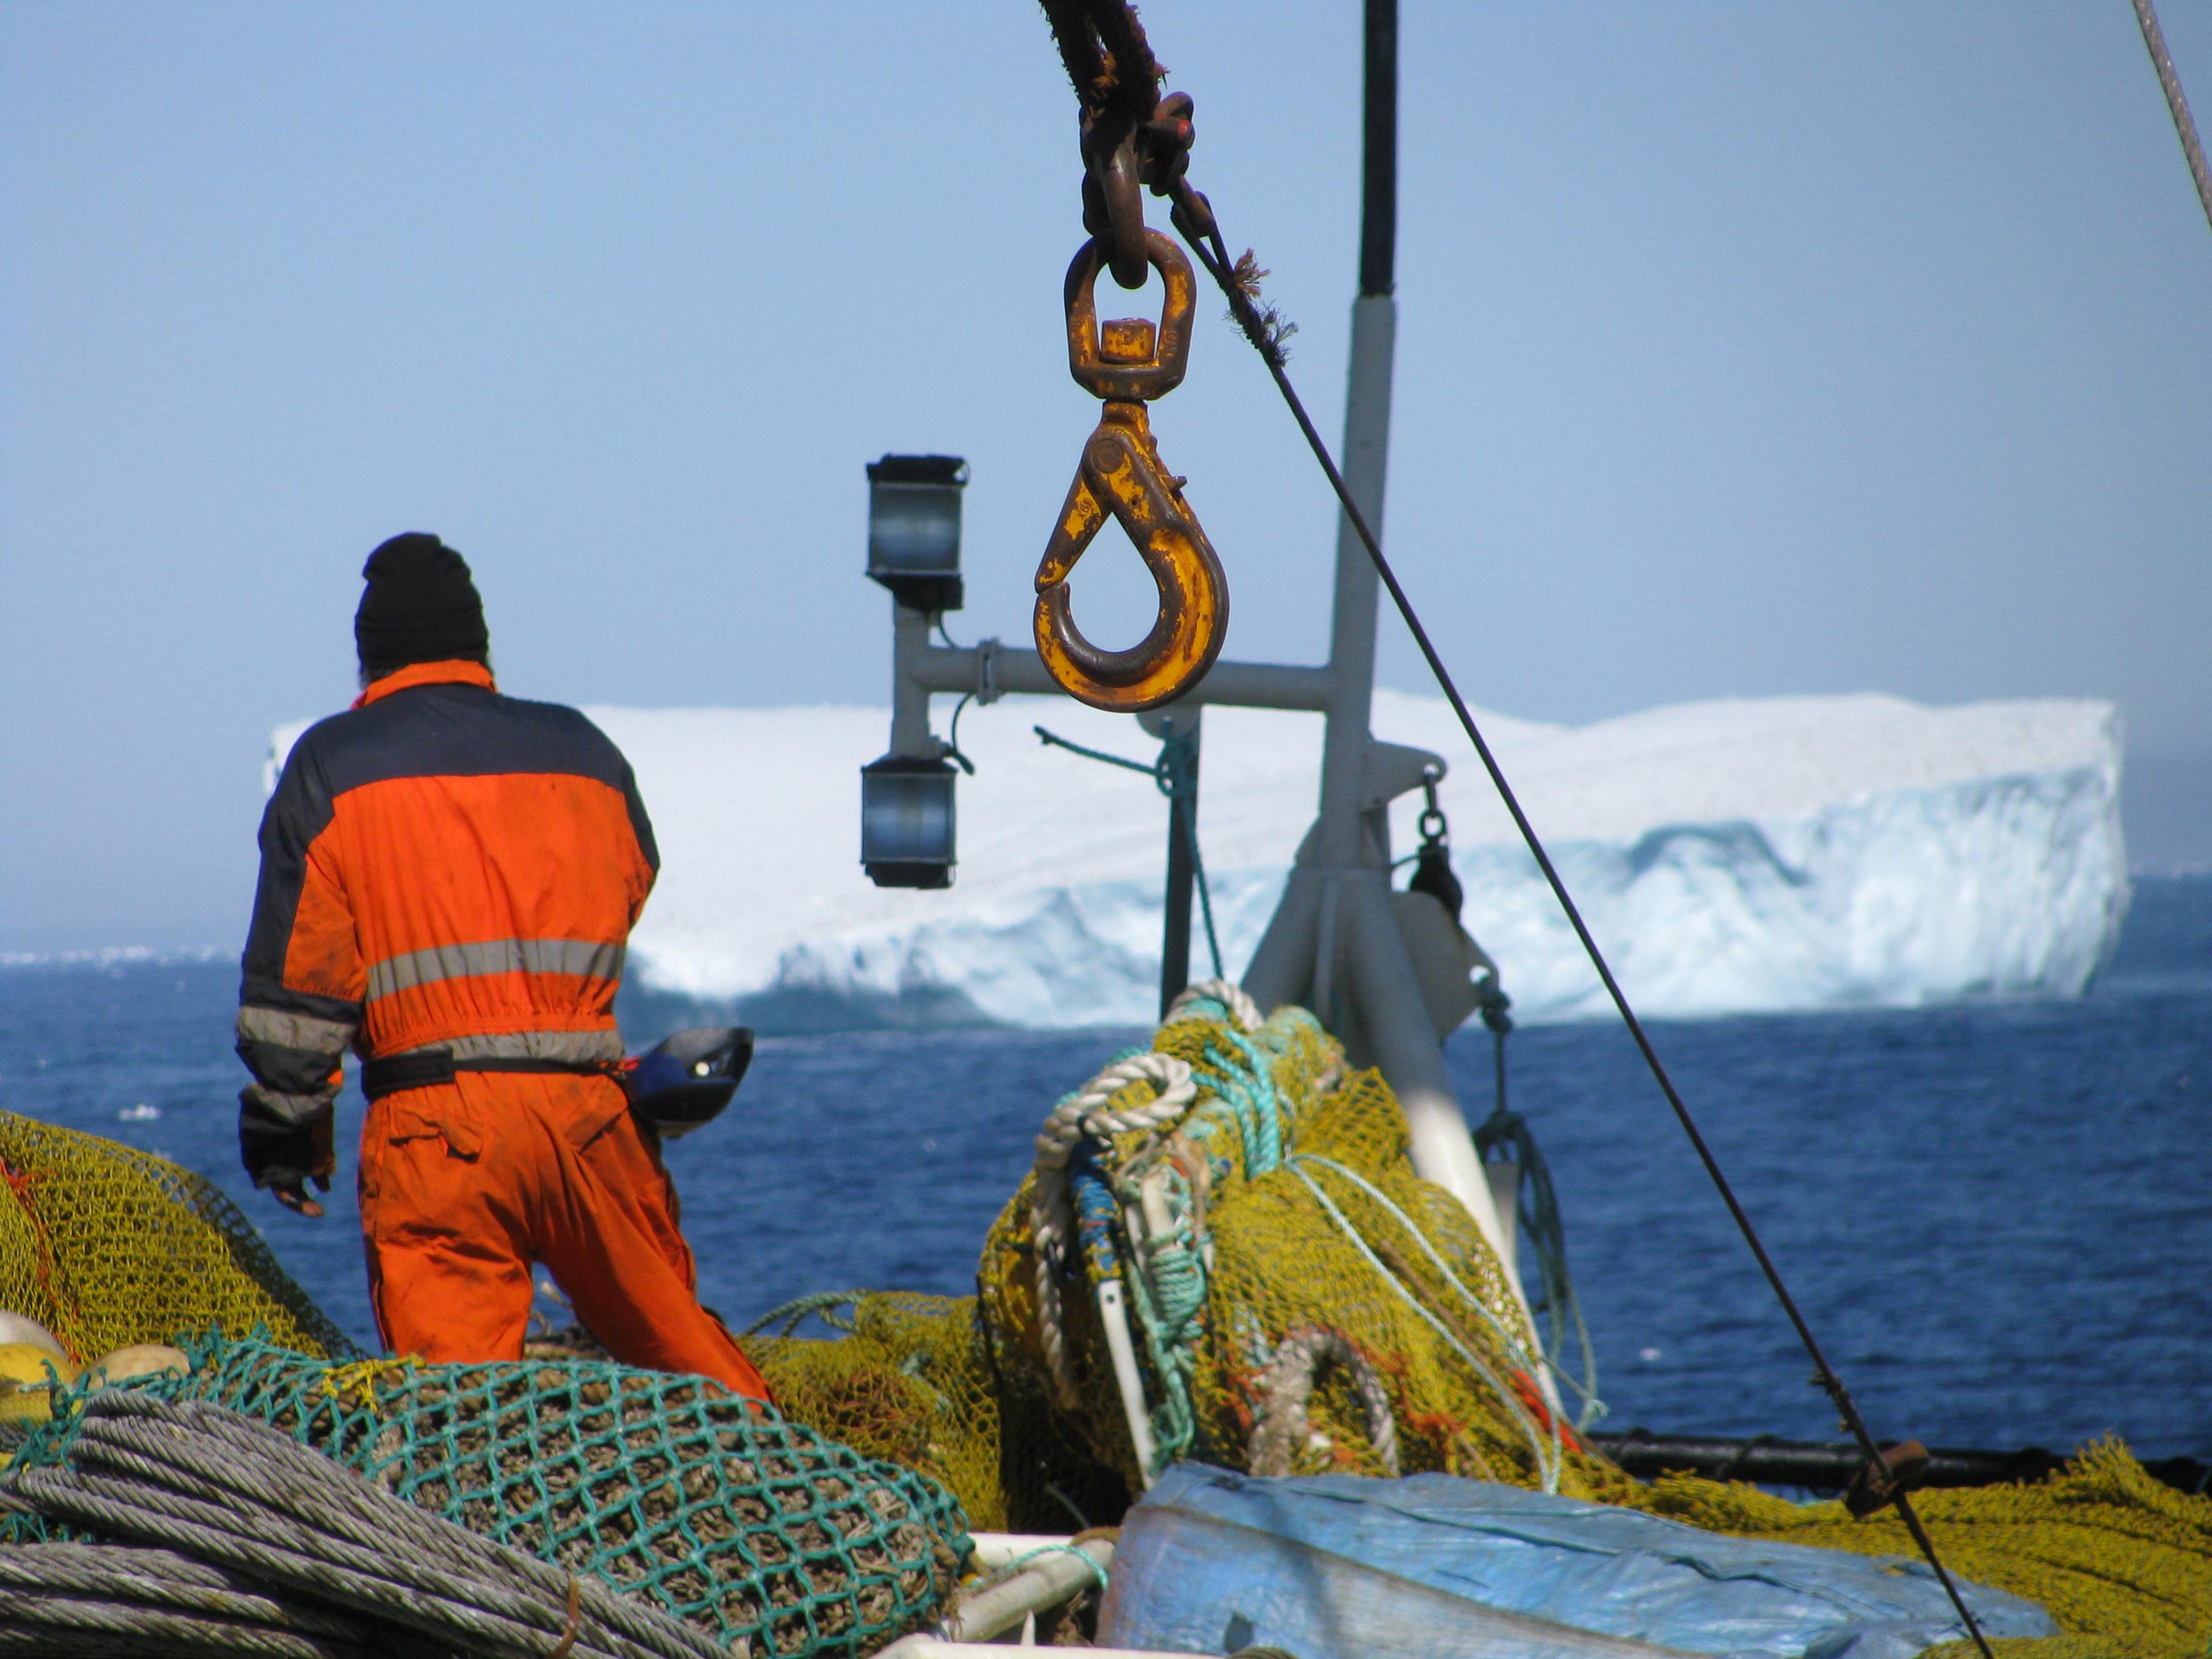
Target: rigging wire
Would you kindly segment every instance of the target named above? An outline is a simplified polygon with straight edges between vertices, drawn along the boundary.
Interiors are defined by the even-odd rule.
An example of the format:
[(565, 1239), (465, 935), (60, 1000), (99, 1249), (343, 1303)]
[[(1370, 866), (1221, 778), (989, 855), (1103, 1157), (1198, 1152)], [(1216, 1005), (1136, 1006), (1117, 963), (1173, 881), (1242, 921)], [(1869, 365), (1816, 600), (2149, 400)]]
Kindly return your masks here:
[(2212, 225), (2212, 173), (2175, 69), (2167, 48), (2151, 0), (2133, 0), (2134, 13), (2163, 92), (2208, 223)]
[(1226, 978), (1206, 876), (1201, 855), (1192, 805), (1197, 791), (1196, 767), (1190, 737), (1177, 733), (1163, 740), (1160, 758), (1149, 764), (1068, 740), (1037, 724), (1032, 729), (1045, 746), (1064, 748), (1078, 755), (1151, 776), (1170, 804), (1171, 825), (1189, 856), (1200, 901), (1205, 934), (1216, 979)]
[[(1330, 452), (1286, 375), (1283, 320), (1259, 301), (1260, 270), (1251, 252), (1232, 262), (1210, 204), (1178, 169), (1154, 192), (1173, 198), (1171, 221), (1226, 296), (1233, 318), (1261, 357), (1378, 574), (1664, 1096), (1815, 1366), (1816, 1379), (1882, 1482), (1891, 1488), (1901, 1518), (1942, 1585), (1984, 1659), (1994, 1659), (1990, 1646), (1892, 1469), (1791, 1294), (1554, 865)], [(1070, 39), (1105, 42), (1110, 76), (1115, 30), (1125, 28), (1144, 39), (1125, 0), (1041, 0), (1087, 117), (1098, 81), (1077, 73), (1084, 57)], [(1118, 89), (1127, 97), (1135, 77), (1124, 75)], [(1146, 46), (1141, 64), (1157, 71)]]
[[(1277, 329), (1256, 304), (1238, 270), (1250, 266), (1250, 257), (1231, 265), (1216, 224), (1209, 246), (1192, 237), (1178, 202), (1175, 222), (1229, 301), (1232, 314), (1264, 361), (1413, 638), (1656, 1081), (1816, 1367), (1816, 1381), (1835, 1405), (1841, 1423), (1886, 1482), (1894, 1475), (1838, 1374), (1830, 1365), (1711, 1150), (1480, 730), (1333, 458), (1287, 376)], [(1985, 1659), (1994, 1659), (1982, 1632), (1903, 1490), (1893, 1500), (1915, 1542), (1937, 1576)]]

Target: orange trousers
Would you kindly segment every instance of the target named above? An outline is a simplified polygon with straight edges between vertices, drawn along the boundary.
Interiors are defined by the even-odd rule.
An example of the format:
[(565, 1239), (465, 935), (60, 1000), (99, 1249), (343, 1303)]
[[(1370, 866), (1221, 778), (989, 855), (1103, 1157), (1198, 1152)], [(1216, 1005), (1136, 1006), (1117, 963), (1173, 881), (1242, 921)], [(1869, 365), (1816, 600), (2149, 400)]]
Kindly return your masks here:
[(711, 1377), (740, 1394), (769, 1400), (769, 1386), (721, 1321), (697, 1302), (694, 1257), (679, 1229), (676, 1195), (651, 1131), (636, 1123), (617, 1085), (604, 1078), (560, 1074), (462, 1073), (452, 1085), (408, 1091), (372, 1102), (364, 1128), (359, 1189), (375, 1316), (387, 1349), (436, 1363), (520, 1359), (533, 1299), (532, 1264), (549, 1268), (582, 1321), (620, 1362)]

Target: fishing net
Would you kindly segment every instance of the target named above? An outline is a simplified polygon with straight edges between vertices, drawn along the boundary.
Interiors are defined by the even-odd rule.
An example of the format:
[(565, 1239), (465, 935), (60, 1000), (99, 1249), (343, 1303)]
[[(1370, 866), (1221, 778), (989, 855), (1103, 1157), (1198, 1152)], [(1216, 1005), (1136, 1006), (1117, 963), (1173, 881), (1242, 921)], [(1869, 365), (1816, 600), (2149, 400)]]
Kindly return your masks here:
[[(1503, 1268), (1462, 1208), (1412, 1172), (1404, 1114), (1377, 1073), (1354, 1069), (1310, 1015), (1286, 1007), (1260, 1022), (1225, 988), (1181, 1005), (1145, 1054), (1125, 1056), (1053, 1110), (1038, 1163), (986, 1237), (974, 1299), (869, 1292), (806, 1299), (746, 1343), (789, 1415), (749, 1414), (710, 1384), (579, 1359), (476, 1366), (332, 1366), (268, 1343), (203, 1343), (191, 1380), (154, 1385), (260, 1416), (425, 1507), (651, 1599), (759, 1653), (859, 1652), (928, 1617), (946, 1592), (963, 1525), (1052, 1533), (1118, 1520), (1152, 1468), (1179, 1457), (1267, 1472), (1458, 1473), (1638, 1507), (1721, 1532), (1902, 1556), (1912, 1546), (1893, 1512), (1856, 1523), (1836, 1504), (1798, 1506), (1749, 1487), (1675, 1474), (1647, 1486), (1578, 1448), (1538, 1388), (1534, 1338)], [(0, 1113), (0, 1302), (42, 1319), (80, 1357), (190, 1327), (266, 1322), (279, 1342), (343, 1354), (346, 1346), (219, 1193), (188, 1171), (128, 1148)], [(2212, 1501), (2159, 1486), (2115, 1442), (2038, 1485), (1922, 1492), (1914, 1500), (1954, 1571), (2043, 1604), (2068, 1634), (1999, 1647), (2036, 1659), (2200, 1659), (2212, 1638)], [(1111, 1353), (1110, 1304), (1118, 1304), (1149, 1458), (1142, 1461)], [(834, 1341), (796, 1333), (809, 1312), (834, 1325)]]
[[(2044, 1606), (2067, 1634), (2042, 1639), (2011, 1638), (1992, 1643), (1996, 1653), (2035, 1659), (2200, 1659), (2212, 1643), (2212, 1497), (2181, 1493), (2158, 1482), (2115, 1440), (2087, 1447), (2065, 1467), (2038, 1483), (1918, 1491), (1911, 1501), (1952, 1573), (2018, 1594)], [(1602, 1499), (1669, 1516), (1715, 1532), (1918, 1560), (1917, 1548), (1894, 1508), (1856, 1520), (1838, 1502), (1798, 1504), (1746, 1484), (1672, 1473), (1647, 1485), (1614, 1472), (1600, 1494)], [(1952, 1659), (1974, 1652), (1970, 1642), (1932, 1650)]]
[(0, 1308), (27, 1315), (45, 1325), (79, 1363), (128, 1343), (169, 1341), (179, 1330), (268, 1328), (275, 1340), (310, 1355), (351, 1356), (355, 1347), (284, 1271), (252, 1225), (211, 1182), (164, 1159), (108, 1140), (0, 1111)]
[[(953, 1492), (972, 1525), (983, 1530), (1055, 1532), (1081, 1529), (1094, 1515), (1117, 1519), (1130, 1499), (1126, 1487), (1056, 1430), (1042, 1393), (1025, 1372), (1002, 1365), (975, 1297), (954, 1299), (906, 1292), (857, 1292), (805, 1299), (763, 1317), (743, 1342), (788, 1414), (867, 1453), (924, 1473)], [(794, 1333), (807, 1314), (819, 1315), (842, 1339), (822, 1340)]]
[[(216, 1334), (193, 1344), (191, 1374), (136, 1385), (166, 1398), (209, 1400), (271, 1424), (409, 1502), (476, 1533), (652, 1603), (740, 1654), (779, 1656), (860, 1655), (932, 1618), (951, 1589), (968, 1547), (963, 1516), (947, 1491), (912, 1471), (864, 1457), (709, 1381), (590, 1361), (427, 1366), (392, 1359), (333, 1365), (256, 1340), (230, 1342)], [(26, 1465), (61, 1458), (74, 1426), (63, 1413), (17, 1455)], [(33, 1517), (9, 1516), (21, 1542), (52, 1536)]]
[[(1076, 1434), (1133, 1491), (1145, 1482), (1111, 1357), (1110, 1300), (1123, 1304), (1145, 1397), (1154, 1470), (1181, 1457), (1244, 1468), (1280, 1391), (1294, 1387), (1300, 1434), (1282, 1448), (1285, 1473), (1394, 1473), (1438, 1469), (1582, 1493), (1581, 1459), (1532, 1382), (1539, 1365), (1526, 1316), (1495, 1254), (1460, 1204), (1412, 1170), (1404, 1114), (1379, 1073), (1349, 1067), (1341, 1048), (1304, 1010), (1282, 1008), (1254, 1028), (1218, 997), (1187, 1000), (1155, 1037), (1152, 1052), (1188, 1070), (1188, 1106), (1164, 1116), (1154, 1108), (1176, 1090), (1156, 1077), (1101, 1074), (1103, 1113), (1072, 1107), (1078, 1133), (1061, 1178), (1048, 1168), (1032, 1175), (992, 1228), (982, 1255), (983, 1302), (990, 1327)], [(1052, 1220), (1054, 1181), (1063, 1178), (1075, 1237), (1061, 1243)]]
[[(1008, 1527), (999, 1478), (1000, 1412), (972, 1298), (957, 1300), (904, 1292), (856, 1292), (847, 1296), (811, 1298), (770, 1315), (746, 1335), (743, 1344), (788, 1414), (845, 1441), (859, 1451), (926, 1473), (956, 1496), (972, 1524), (990, 1531)], [(835, 1342), (796, 1336), (792, 1331), (809, 1312), (818, 1314), (844, 1337)], [(780, 1320), (781, 1332), (759, 1333)]]
[[(1533, 1341), (1500, 1266), (1462, 1208), (1412, 1173), (1404, 1115), (1379, 1075), (1353, 1069), (1309, 1014), (1283, 1008), (1253, 1028), (1219, 997), (1187, 1003), (1155, 1037), (1151, 1051), (1187, 1068), (1189, 1087), (1176, 1095), (1172, 1068), (1128, 1057), (1053, 1114), (1077, 1127), (1065, 1158), (1068, 1237), (1044, 1242), (1050, 1276), (1039, 1280), (1039, 1177), (1034, 1174), (1003, 1209), (983, 1247), (979, 1302), (863, 1295), (842, 1341), (747, 1339), (793, 1409), (881, 1455), (931, 1467), (988, 1523), (1040, 1531), (1117, 1519), (1143, 1480), (1095, 1292), (1102, 1282), (1120, 1287), (1156, 1465), (1181, 1456), (1247, 1470), (1286, 1416), (1300, 1432), (1275, 1448), (1287, 1471), (1380, 1473), (1442, 1470), (1642, 1508), (1721, 1532), (1911, 1558), (1915, 1548), (1894, 1511), (1858, 1523), (1837, 1504), (1798, 1505), (1746, 1486), (1676, 1474), (1647, 1486), (1576, 1446), (1533, 1384)], [(2212, 1635), (2212, 1500), (2165, 1489), (2113, 1443), (2037, 1485), (1921, 1492), (1914, 1500), (1954, 1572), (2040, 1602), (2068, 1634), (1998, 1647), (2028, 1659), (2200, 1659)], [(980, 1482), (996, 1434), (996, 1490)], [(997, 1399), (972, 1411), (950, 1407), (980, 1391)]]

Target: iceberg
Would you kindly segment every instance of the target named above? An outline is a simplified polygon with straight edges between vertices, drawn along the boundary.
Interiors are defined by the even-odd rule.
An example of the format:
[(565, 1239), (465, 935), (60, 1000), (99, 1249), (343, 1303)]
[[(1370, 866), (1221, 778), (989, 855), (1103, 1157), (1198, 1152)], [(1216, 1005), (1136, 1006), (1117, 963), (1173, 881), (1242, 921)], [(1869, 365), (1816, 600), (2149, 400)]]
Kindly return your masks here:
[[(2081, 993), (2115, 947), (2129, 896), (2118, 805), (2121, 722), (2109, 703), (2018, 699), (1936, 708), (1869, 695), (1704, 701), (1570, 728), (1477, 712), (1478, 722), (1630, 997), (1644, 1014), (1679, 1017)], [(661, 843), (662, 879), (632, 941), (633, 975), (648, 989), (734, 1005), (762, 1027), (933, 1023), (1144, 1026), (1156, 1013), (1167, 803), (1148, 778), (1041, 745), (1032, 726), (1144, 763), (1158, 751), (1133, 721), (1059, 700), (1011, 697), (965, 711), (958, 735), (977, 772), (959, 779), (960, 860), (955, 885), (945, 892), (874, 889), (858, 868), (859, 768), (886, 747), (887, 711), (863, 707), (586, 711), (631, 757)], [(1378, 739), (1433, 749), (1450, 767), (1440, 788), (1470, 929), (1490, 953), (1522, 1018), (1566, 1019), (1605, 1012), (1603, 988), (1442, 700), (1377, 690), (1372, 726)], [(1250, 959), (1316, 805), (1322, 726), (1316, 715), (1219, 707), (1205, 714), (1199, 832), (1222, 958), (1233, 975)], [(1417, 794), (1392, 807), (1394, 852), (1414, 848)], [(303, 724), (274, 734), (272, 772)], [(1194, 927), (1193, 970), (1210, 967), (1203, 928)]]

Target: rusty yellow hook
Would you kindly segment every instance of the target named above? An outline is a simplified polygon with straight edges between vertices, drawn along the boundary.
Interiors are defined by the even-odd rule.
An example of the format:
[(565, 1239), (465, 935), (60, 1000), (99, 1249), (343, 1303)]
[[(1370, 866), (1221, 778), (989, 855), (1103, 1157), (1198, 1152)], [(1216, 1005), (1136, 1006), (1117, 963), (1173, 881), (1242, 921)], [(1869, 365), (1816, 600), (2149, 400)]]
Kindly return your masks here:
[[(1146, 232), (1147, 260), (1162, 276), (1168, 296), (1159, 328), (1145, 319), (1096, 324), (1093, 289), (1103, 256), (1095, 239), (1079, 251), (1069, 271), (1066, 292), (1071, 375), (1105, 402), (1036, 576), (1035, 635), (1041, 657), (1055, 681), (1077, 699), (1102, 710), (1135, 712), (1172, 701), (1201, 680), (1217, 656), (1226, 633), (1228, 598), (1222, 566), (1182, 492), (1183, 480), (1167, 473), (1160, 462), (1143, 402), (1178, 385), (1187, 364), (1195, 285), (1188, 260), (1164, 235)], [(1106, 650), (1089, 643), (1071, 620), (1067, 577), (1110, 515), (1119, 523), (1152, 574), (1160, 599), (1155, 623), (1143, 641), (1125, 650)]]

